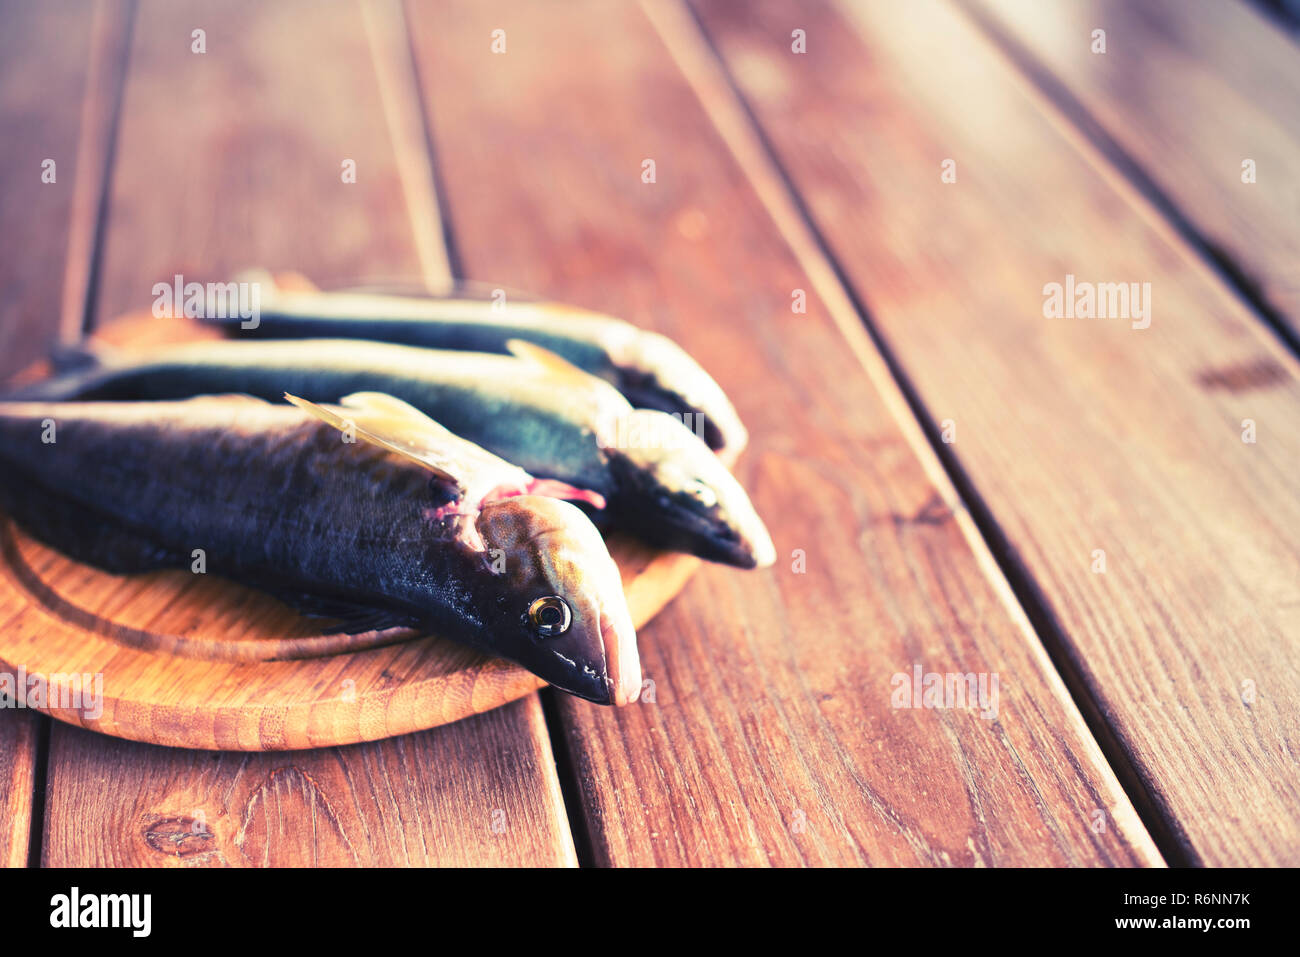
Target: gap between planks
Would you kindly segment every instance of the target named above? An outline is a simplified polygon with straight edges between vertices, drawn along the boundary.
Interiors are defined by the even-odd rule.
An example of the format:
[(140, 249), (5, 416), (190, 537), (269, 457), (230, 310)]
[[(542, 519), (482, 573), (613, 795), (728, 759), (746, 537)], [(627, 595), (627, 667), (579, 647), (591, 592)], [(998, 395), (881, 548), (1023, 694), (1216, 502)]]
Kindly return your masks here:
[[(1040, 105), (1018, 89), (1014, 68), (980, 35), (977, 29), (945, 4), (933, 3), (927, 9), (936, 19), (909, 36), (905, 33), (908, 18), (875, 5), (839, 6), (840, 14), (851, 14), (847, 26), (829, 5), (817, 22), (838, 55), (859, 62), (840, 83), (832, 70), (814, 68), (811, 60), (805, 64), (812, 82), (803, 82), (794, 69), (785, 70), (783, 77), (792, 83), (783, 90), (784, 98), (773, 95), (744, 70), (733, 74), (757, 116), (789, 116), (795, 138), (782, 126), (768, 128), (769, 142), (794, 180), (812, 191), (801, 193), (825, 238), (840, 254), (839, 262), (854, 283), (879, 284), (880, 305), (870, 318), (880, 335), (888, 335), (915, 378), (902, 381), (905, 388), (914, 383), (919, 393), (939, 404), (963, 403), (973, 398), (986, 427), (998, 413), (996, 401), (979, 408), (979, 372), (972, 372), (961, 347), (951, 351), (907, 325), (910, 308), (921, 304), (916, 290), (891, 285), (888, 268), (907, 270), (906, 260), (891, 251), (890, 240), (898, 239), (904, 250), (922, 248), (933, 236), (933, 228), (919, 232), (909, 216), (908, 194), (890, 190), (893, 182), (888, 170), (872, 170), (871, 158), (851, 135), (841, 140), (836, 124), (845, 124), (846, 131), (871, 120), (871, 109), (880, 107), (882, 156), (901, 155), (913, 164), (947, 154), (946, 138), (951, 132), (965, 148), (981, 143), (980, 136), (998, 138), (996, 122), (986, 117), (968, 129), (962, 116), (985, 92), (974, 84), (1006, 83), (999, 101), (1016, 121), (1008, 135), (1024, 135), (1038, 150), (1055, 150), (1062, 172), (1047, 179), (1059, 191), (1065, 171), (1093, 187), (1062, 200), (1075, 222), (1091, 224), (1098, 233), (1106, 234), (1089, 215), (1089, 204), (1103, 198), (1111, 214), (1129, 221), (1116, 239), (1125, 256), (1103, 251), (1102, 257), (1112, 269), (1131, 260), (1141, 262), (1156, 275), (1174, 282), (1174, 298), (1184, 315), (1195, 318), (1186, 335), (1172, 341), (1188, 343), (1187, 354), (1163, 351), (1152, 354), (1154, 378), (1139, 379), (1136, 386), (1147, 390), (1146, 398), (1161, 397), (1170, 389), (1197, 411), (1234, 416), (1238, 409), (1224, 401), (1189, 391), (1183, 379), (1197, 379), (1198, 363), (1222, 353), (1233, 354), (1234, 341), (1278, 355), (1288, 372), (1295, 364), (1275, 340), (1236, 299), (1215, 288), (1214, 276), (1193, 258), (1168, 249), (1169, 235), (1154, 229), (1139, 209), (1129, 209), (1118, 202), (1125, 194), (1111, 195), (1113, 184), (1042, 114)], [(1005, 532), (1014, 549), (1000, 555), (1011, 562), (1011, 575), (1031, 576), (1054, 621), (1066, 626), (1069, 658), (1086, 684), (1089, 700), (1100, 702), (1111, 727), (1142, 774), (1145, 785), (1161, 808), (1177, 809), (1177, 819), (1170, 813), (1171, 827), (1182, 833), (1196, 833), (1196, 843), (1186, 845), (1187, 854), (1199, 862), (1244, 860), (1237, 854), (1243, 845), (1252, 846), (1257, 861), (1262, 854), (1276, 855), (1277, 847), (1265, 831), (1236, 827), (1233, 823), (1253, 817), (1224, 816), (1221, 809), (1226, 801), (1274, 802), (1284, 790), (1294, 792), (1285, 762), (1295, 714), (1286, 712), (1286, 681), (1274, 682), (1275, 693), (1261, 722), (1235, 704), (1232, 691), (1226, 705), (1217, 707), (1212, 695), (1198, 694), (1200, 711), (1184, 706), (1174, 720), (1189, 716), (1168, 730), (1184, 733), (1173, 741), (1156, 730), (1161, 722), (1144, 721), (1143, 700), (1164, 704), (1160, 692), (1190, 675), (1199, 682), (1202, 655), (1224, 676), (1263, 657), (1288, 672), (1294, 671), (1294, 660), (1287, 660), (1286, 645), (1276, 643), (1287, 631), (1289, 610), (1294, 608), (1294, 576), (1261, 574), (1257, 586), (1247, 586), (1239, 575), (1219, 576), (1226, 584), (1209, 592), (1232, 602), (1221, 617), (1211, 603), (1199, 601), (1193, 576), (1217, 571), (1212, 555), (1169, 565), (1179, 584), (1189, 591), (1182, 597), (1202, 614), (1190, 617), (1177, 607), (1161, 607), (1171, 594), (1163, 590), (1144, 608), (1116, 604), (1115, 611), (1138, 629), (1131, 642), (1120, 640), (1111, 623), (1089, 615), (1088, 606), (1078, 602), (1079, 593), (1105, 598), (1105, 589), (1093, 588), (1090, 576), (1052, 561), (1057, 552), (1039, 553), (1045, 545), (1034, 533), (1034, 519), (1052, 518), (1017, 500), (1018, 493), (1033, 492), (1034, 452), (1021, 441), (1019, 450), (1031, 472), (993, 443), (966, 445), (959, 459), (956, 445), (947, 447), (957, 461), (966, 464), (969, 475), (978, 477), (982, 494), (999, 509), (999, 523), (993, 530)], [(1043, 472), (1079, 493), (1108, 492), (1116, 514), (1134, 516), (1154, 504), (1160, 524), (1148, 535), (1137, 536), (1139, 545), (1133, 560), (1160, 561), (1153, 547), (1176, 548), (1181, 523), (1177, 504), (1162, 512), (1160, 488), (1138, 486), (1134, 498), (1107, 482), (1098, 468), (1084, 469), (1085, 480), (1077, 488), (1071, 484), (1068, 458), (1036, 463)], [(1204, 454), (1218, 437), (1213, 417), (1187, 442), (1157, 449), (1163, 487), (1182, 489), (1180, 464), (1171, 455), (1198, 455), (1196, 475), (1212, 489), (1239, 488), (1240, 502), (1258, 502), (1251, 491), (1257, 477)], [(768, 16), (755, 15), (751, 28), (732, 6), (695, 4), (729, 64), (761, 47), (782, 22), (779, 7), (768, 5)], [(974, 359), (996, 362), (1010, 345), (983, 343), (975, 310), (1007, 305), (1006, 299), (971, 288), (971, 310), (956, 295), (962, 285), (978, 279), (978, 268), (962, 270), (953, 259), (954, 279), (937, 278), (933, 293), (945, 308), (953, 310), (957, 329), (982, 344)], [(1165, 655), (1163, 666), (1147, 670), (1145, 699), (1115, 685), (1114, 657), (1134, 650)], [(872, 203), (871, 190), (876, 190), (886, 215), (897, 216), (898, 237), (891, 235), (888, 221), (878, 228), (854, 204), (841, 221), (825, 188), (838, 185), (861, 203)], [(997, 208), (986, 198), (956, 204), (954, 211), (967, 239), (983, 237), (990, 223), (997, 224)], [(1197, 746), (1208, 729), (1194, 726), (1207, 717), (1214, 722), (1214, 735), (1222, 739), (1237, 731), (1239, 744), (1260, 764), (1230, 771), (1237, 750), (1212, 754)], [(998, 167), (994, 152), (983, 157), (990, 175), (975, 196), (1001, 197), (1003, 201), (1023, 200), (1014, 172)], [(1263, 537), (1274, 533), (1272, 514), (1288, 515), (1287, 505), (1295, 503), (1287, 485), (1286, 497), (1272, 507), (1247, 504), (1232, 513)], [(1052, 260), (1052, 251), (1038, 251), (1033, 234), (1012, 230), (1023, 248), (1018, 251), (1037, 271), (1016, 273), (1020, 289), (1037, 289), (1038, 275)], [(1096, 425), (1116, 427), (1115, 408), (1102, 406), (1107, 416), (1081, 432), (1086, 447), (1111, 464), (1114, 451)], [(1035, 385), (1057, 420), (1077, 409), (1090, 395), (1077, 389), (1058, 402), (1041, 375)], [(1036, 190), (1034, 206), (1019, 211), (1036, 229), (1051, 228), (1053, 193)], [(1234, 610), (1251, 625), (1246, 649), (1233, 641), (1220, 655), (1226, 613)], [(810, 160), (799, 144), (820, 142), (837, 157), (838, 168), (829, 172)], [(1291, 397), (1264, 404), (1282, 426), (1280, 449), (1294, 451), (1288, 437), (1286, 412), (1295, 397)], [(1223, 548), (1241, 536), (1212, 518), (1197, 523), (1198, 529), (1215, 536)], [(1272, 462), (1265, 457), (1266, 472), (1259, 479), (1282, 484), (1290, 474), (1285, 454)], [(1147, 439), (1159, 436), (1161, 423), (1181, 405), (1153, 413), (1141, 423)], [(986, 253), (994, 268), (1017, 268), (999, 242)], [(1072, 360), (1067, 339), (1063, 356), (1046, 353), (1047, 366), (1059, 376)], [(1270, 805), (1275, 825), (1287, 824), (1294, 801)], [(1186, 490), (1203, 510), (1213, 515), (1213, 501), (1192, 484)], [(1108, 368), (1108, 359), (1099, 348), (1083, 353), (1099, 370)], [(1074, 234), (1074, 245), (1065, 246), (1074, 256), (1086, 255), (1090, 240)], [(1073, 533), (1087, 530), (1088, 518), (1061, 517)], [(1122, 394), (1128, 380), (1119, 377), (1107, 383), (1109, 395)], [(1106, 531), (1123, 535), (1127, 529), (1103, 515)], [(1195, 637), (1217, 632), (1219, 640), (1198, 647)], [(908, 43), (923, 43), (928, 35), (935, 43), (920, 53)], [(1235, 434), (1228, 433), (1228, 449), (1236, 449)], [(1033, 420), (1019, 415), (1012, 420), (1026, 426)], [(1213, 351), (1197, 350), (1197, 344), (1213, 343)], [(1294, 555), (1278, 555), (1285, 569)], [(943, 373), (942, 369), (959, 381), (951, 386)], [(925, 51), (940, 64), (927, 66)], [(970, 84), (953, 93), (952, 82)], [(950, 245), (937, 255), (952, 257)], [(998, 328), (1017, 329), (1014, 320)], [(915, 171), (905, 181), (918, 184)], [(977, 509), (982, 499), (976, 496), (970, 503)], [(1182, 638), (1184, 633), (1192, 639), (1190, 649)], [(1010, 315), (1015, 314), (1017, 300), (1012, 299)], [(1281, 539), (1265, 537), (1274, 547)], [(933, 108), (939, 122), (925, 112)], [(818, 112), (818, 103), (830, 105)], [(1059, 349), (1062, 339), (1052, 340)]]
[(405, 204), (425, 285), (431, 295), (446, 294), (454, 281), (446, 236), (447, 232), (439, 202), (429, 133), (421, 100), (414, 59), (409, 38), (409, 27), (401, 0), (361, 0), (360, 4), (386, 125), (394, 149), (396, 166), (406, 200)]
[[(438, 254), (439, 233), (436, 201), (426, 159), (419, 154), (419, 127), (410, 125), (410, 117), (402, 114), (400, 104), (403, 83), (414, 83), (414, 77), (400, 69), (401, 57), (389, 57), (388, 51), (400, 47), (409, 59), (409, 44), (403, 41), (404, 23), (399, 12), (379, 6), (369, 9), (363, 6), (361, 27), (367, 35), (365, 55), (374, 65), (383, 119), (382, 129), (389, 134), (398, 184), (415, 236), (412, 248), (421, 243), (415, 258), (425, 282), (437, 286), (449, 272), (440, 262)], [(502, 741), (513, 742), (515, 733), (524, 732), (524, 753), (536, 767), (541, 780), (534, 781), (526, 796), (526, 810), (534, 805), (547, 809), (545, 831), (550, 831), (554, 839), (550, 863), (571, 866), (577, 862), (566, 816), (556, 812), (562, 795), (545, 723), (537, 699), (524, 701), (480, 722), (477, 731), (467, 726), (459, 733), (431, 736), (430, 732), (347, 749), (348, 758), (336, 758), (350, 769), (370, 754), (387, 763), (407, 748), (430, 757), (454, 755), (459, 745), (477, 738), (487, 755), (497, 754)], [(418, 837), (424, 838), (423, 827), (428, 816), (434, 814), (431, 833), (434, 837), (455, 821), (435, 817), (437, 812), (446, 810), (425, 774), (412, 778), (413, 787), (407, 798), (414, 810), (402, 809), (406, 827), (415, 827)], [(147, 756), (126, 759), (147, 770), (154, 761), (166, 778), (169, 769), (183, 766), (191, 759), (182, 752), (163, 752), (159, 756), (150, 751)], [(105, 312), (104, 281), (95, 281), (88, 308), (91, 313)], [(69, 729), (63, 743), (65, 752), (74, 756), (77, 747), (90, 747), (95, 742), (80, 739), (76, 730)], [(97, 262), (109, 249), (108, 236), (95, 235), (88, 245), (95, 253), (87, 260)], [(170, 795), (141, 790), (141, 800), (162, 807), (170, 800)], [(104, 749), (107, 755), (144, 754), (130, 744)], [(301, 853), (295, 845), (276, 845), (269, 850), (290, 856)], [(423, 225), (413, 204), (421, 202), (420, 196), (432, 199), (426, 206)], [(385, 846), (373, 846), (386, 835), (378, 834), (365, 849), (373, 855), (385, 851)], [(268, 765), (276, 764), (271, 755), (260, 763), (249, 756), (241, 764)], [(48, 834), (40, 853), (42, 859), (48, 859), (52, 852)], [(480, 772), (487, 772), (498, 758), (485, 757)], [(101, 813), (113, 814), (127, 807), (119, 802), (119, 808), (100, 808)], [(64, 784), (64, 791), (82, 784), (74, 777)], [(524, 800), (519, 793), (504, 794), (507, 800)], [(52, 810), (67, 813), (67, 801)], [(393, 772), (385, 770), (380, 775), (387, 782)], [(108, 849), (115, 854), (122, 850), (114, 845)], [(331, 755), (322, 753), (321, 760), (331, 760)], [(45, 830), (51, 829), (47, 812)], [(436, 216), (431, 227), (427, 215)], [(121, 120), (117, 118), (114, 125), (120, 130)], [(300, 774), (295, 764), (289, 769)], [(274, 773), (266, 781), (272, 784)]]
[[(77, 135), (73, 187), (58, 318), (57, 341), (63, 345), (75, 345), (84, 338), (94, 313), (96, 282), (107, 208), (107, 186), (110, 181), (137, 0), (104, 0), (95, 4), (90, 36), (90, 48)], [(36, 716), (26, 866), (39, 867), (42, 861), (52, 719), (42, 713)]]
[(108, 185), (111, 180), (116, 141), (130, 57), (130, 44), (136, 12), (136, 0), (106, 0), (95, 5), (86, 87), (79, 129), (70, 229), (61, 300), (59, 340), (62, 345), (77, 345), (89, 331), (93, 320), (98, 272), (108, 209)]
[[(418, 64), (410, 34), (410, 25), (402, 0), (361, 0), (362, 13), (388, 128), (426, 288), (431, 295), (447, 294), (460, 277), (454, 269), (454, 245), (450, 225), (443, 211), (436, 167), (435, 143), (418, 75)], [(546, 733), (541, 738), (543, 772), (554, 801), (565, 810), (564, 821), (568, 830), (569, 865), (583, 867), (592, 865), (595, 858), (585, 826), (577, 776), (564, 739), (563, 728), (553, 697), (557, 693), (548, 688), (534, 694), (540, 706), (540, 720)]]
[(1127, 756), (1069, 663), (1065, 641), (1031, 580), (1020, 574), (1008, 558), (1009, 544), (997, 529), (996, 521), (955, 459), (944, 454), (923, 423), (930, 421), (927, 411), (844, 279), (843, 273), (807, 212), (705, 30), (685, 0), (639, 0), (644, 11), (819, 296), (945, 505), (949, 508), (982, 572), (1020, 632), (1055, 694), (1072, 702), (1080, 722), (1079, 735), (1090, 748), (1089, 760), (1112, 769), (1132, 805), (1137, 819), (1125, 820), (1122, 826), (1149, 833), (1166, 863), (1185, 864), (1185, 856)]

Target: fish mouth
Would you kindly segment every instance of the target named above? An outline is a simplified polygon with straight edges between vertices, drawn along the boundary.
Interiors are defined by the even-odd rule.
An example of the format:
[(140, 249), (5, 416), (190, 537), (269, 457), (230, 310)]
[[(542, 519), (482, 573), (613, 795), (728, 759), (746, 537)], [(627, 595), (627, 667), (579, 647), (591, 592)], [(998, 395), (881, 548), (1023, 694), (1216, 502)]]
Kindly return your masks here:
[[(766, 567), (775, 563), (776, 551), (768, 530), (739, 482), (697, 436), (663, 413), (637, 409), (626, 418), (639, 417), (642, 431), (647, 435), (663, 434), (667, 441), (604, 446), (615, 489), (606, 509), (611, 521), (658, 547), (691, 553), (705, 559), (748, 569)], [(627, 426), (627, 436), (640, 436), (637, 422)]]
[(615, 705), (615, 696), (612, 682), (605, 675), (587, 672), (570, 679), (550, 679), (549, 683), (558, 690), (600, 705)]
[(610, 703), (619, 706), (631, 704), (637, 700), (641, 691), (642, 675), (634, 627), (626, 608), (611, 611), (601, 610), (599, 624), (605, 655), (607, 681), (610, 692)]
[(601, 657), (598, 669), (584, 666), (579, 669), (566, 667), (563, 674), (542, 675), (557, 689), (597, 704), (621, 706), (635, 702), (640, 695), (642, 676), (634, 626), (626, 610), (614, 609), (601, 609), (597, 616)]
[[(474, 524), (488, 547), (503, 549), (508, 554), (506, 579), (500, 581), (509, 596), (502, 608), (506, 620), (521, 620), (525, 629), (522, 647), (515, 648), (520, 663), (558, 689), (598, 704), (617, 705), (632, 703), (640, 694), (641, 675), (635, 628), (627, 606), (620, 573), (595, 525), (576, 506), (556, 499), (532, 495), (518, 495), (484, 505)], [(564, 610), (562, 625), (541, 617), (559, 605)]]
[[(603, 595), (570, 600), (573, 611), (573, 643), (555, 649), (556, 656), (548, 681), (559, 689), (599, 704), (620, 706), (634, 703), (640, 695), (642, 675), (635, 628), (622, 591), (621, 582), (616, 579), (618, 592), (608, 591)], [(616, 577), (617, 570), (611, 561), (609, 571)], [(593, 569), (591, 574), (599, 576), (601, 571)]]
[(721, 475), (713, 483), (721, 498), (718, 505), (702, 513), (687, 508), (677, 510), (679, 520), (684, 520), (692, 526), (697, 539), (703, 543), (706, 557), (742, 568), (749, 569), (770, 567), (776, 561), (776, 551), (770, 533), (746, 494), (736, 481), (727, 474), (725, 483)]
[(677, 516), (677, 526), (684, 538), (689, 540), (692, 552), (702, 558), (744, 569), (766, 568), (774, 564), (776, 559), (775, 546), (764, 524), (755, 514), (744, 521), (731, 520), (721, 521), (687, 512)]
[(687, 506), (649, 510), (634, 496), (614, 499), (609, 514), (614, 523), (659, 548), (692, 554), (702, 559), (748, 570), (773, 566), (776, 560), (776, 550), (767, 528), (755, 512), (745, 516), (706, 514)]
[(757, 526), (747, 534), (742, 533), (739, 543), (731, 552), (732, 564), (748, 569), (768, 568), (775, 564), (776, 558), (775, 546), (765, 526), (758, 520)]

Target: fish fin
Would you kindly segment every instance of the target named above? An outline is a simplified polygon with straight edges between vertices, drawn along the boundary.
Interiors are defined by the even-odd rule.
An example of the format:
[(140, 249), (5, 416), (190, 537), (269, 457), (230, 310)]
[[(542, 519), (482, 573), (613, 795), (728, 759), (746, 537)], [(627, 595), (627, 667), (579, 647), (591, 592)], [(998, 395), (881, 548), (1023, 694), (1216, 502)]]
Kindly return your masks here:
[(536, 495), (584, 503), (600, 511), (606, 507), (606, 499), (599, 492), (578, 487), (562, 481), (551, 479), (533, 479), (523, 494)]
[(467, 486), (455, 469), (455, 464), (429, 447), (428, 442), (421, 442), (417, 439), (422, 433), (426, 436), (431, 432), (450, 434), (441, 426), (401, 400), (379, 393), (356, 393), (343, 398), (343, 409), (355, 415), (342, 415), (328, 408), (285, 392), (285, 399), (346, 434), (350, 433), (421, 466), (457, 489), (459, 495), (465, 492)]
[(515, 357), (536, 363), (556, 375), (585, 385), (593, 380), (594, 376), (550, 350), (531, 342), (520, 339), (511, 339), (506, 342), (506, 349)]
[(446, 435), (451, 434), (446, 429), (410, 404), (387, 393), (370, 391), (353, 393), (343, 397), (340, 402), (342, 406), (358, 409), (370, 409), (394, 419), (406, 419), (411, 425), (430, 430)]
[(337, 623), (322, 628), (321, 634), (358, 634), (400, 627), (415, 627), (418, 623), (416, 618), (391, 610), (349, 601), (345, 599), (259, 585), (258, 587), (268, 592), (306, 617), (333, 619)]

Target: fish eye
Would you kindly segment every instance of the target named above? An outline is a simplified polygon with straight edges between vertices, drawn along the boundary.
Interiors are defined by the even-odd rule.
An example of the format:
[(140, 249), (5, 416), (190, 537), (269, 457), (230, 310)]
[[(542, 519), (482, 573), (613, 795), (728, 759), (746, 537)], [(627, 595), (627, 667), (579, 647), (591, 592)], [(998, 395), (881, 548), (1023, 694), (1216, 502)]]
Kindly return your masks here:
[(687, 492), (701, 504), (706, 507), (712, 507), (718, 505), (718, 498), (714, 489), (699, 479), (694, 479), (687, 485)]
[(563, 634), (569, 629), (572, 619), (570, 607), (564, 599), (558, 596), (546, 596), (534, 600), (529, 607), (527, 618), (540, 637), (555, 637)]

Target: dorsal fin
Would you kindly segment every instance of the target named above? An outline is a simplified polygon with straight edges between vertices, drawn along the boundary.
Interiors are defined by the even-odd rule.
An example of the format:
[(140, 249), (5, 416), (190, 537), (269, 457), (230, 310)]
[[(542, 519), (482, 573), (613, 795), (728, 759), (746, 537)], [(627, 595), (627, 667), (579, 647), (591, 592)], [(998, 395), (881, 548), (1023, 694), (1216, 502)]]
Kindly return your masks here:
[(520, 339), (511, 339), (506, 342), (507, 351), (518, 358), (539, 364), (554, 374), (585, 385), (590, 384), (595, 377), (557, 354), (537, 344)]
[(342, 415), (328, 407), (285, 393), (286, 400), (345, 433), (352, 434), (421, 466), (453, 485), (463, 494), (466, 489), (465, 478), (458, 474), (454, 462), (431, 448), (430, 437), (442, 438), (449, 436), (459, 442), (463, 441), (411, 406), (391, 396), (378, 393), (356, 393), (343, 398), (342, 403), (349, 415)]
[(368, 391), (352, 393), (342, 398), (339, 404), (344, 407), (361, 410), (368, 410), (390, 417), (395, 421), (405, 420), (413, 427), (445, 437), (454, 435), (449, 430), (405, 401), (383, 392)]

